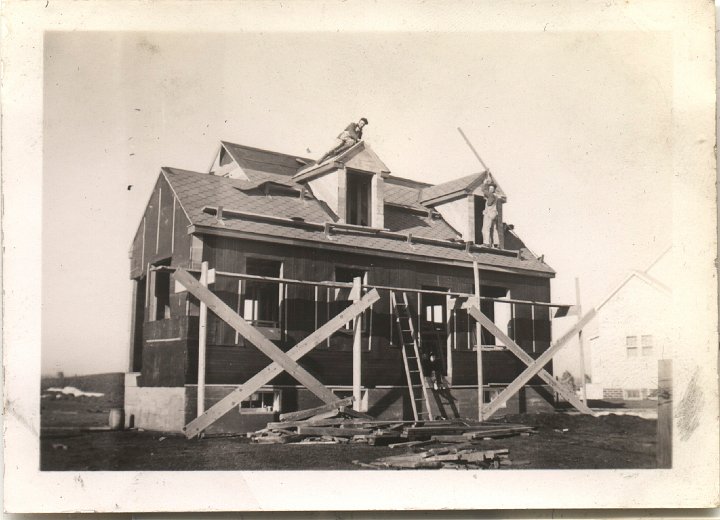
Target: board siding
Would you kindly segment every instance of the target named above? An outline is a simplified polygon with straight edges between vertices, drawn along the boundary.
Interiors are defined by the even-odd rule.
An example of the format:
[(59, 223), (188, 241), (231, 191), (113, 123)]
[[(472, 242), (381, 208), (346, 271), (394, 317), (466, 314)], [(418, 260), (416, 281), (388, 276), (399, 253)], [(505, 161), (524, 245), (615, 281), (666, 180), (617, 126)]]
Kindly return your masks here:
[[(458, 292), (473, 293), (472, 268), (400, 260), (369, 255), (322, 251), (307, 247), (294, 247), (215, 236), (204, 236), (203, 260), (218, 271), (243, 273), (248, 257), (281, 260), (283, 264), (283, 277), (311, 281), (335, 280), (335, 267), (350, 267), (368, 271), (368, 284), (399, 287), (420, 288), (424, 286), (441, 287)], [(186, 292), (170, 295), (172, 319), (144, 323), (141, 385), (148, 386), (174, 386), (197, 383), (197, 300)], [(175, 204), (173, 237), (173, 193), (163, 177), (158, 180), (145, 213), (145, 264), (170, 257), (172, 266), (190, 267), (191, 236), (187, 232), (189, 222), (179, 204)], [(364, 386), (403, 385), (404, 371), (400, 349), (390, 341), (391, 318), (388, 291), (382, 291), (380, 300), (364, 314), (362, 382)], [(269, 364), (270, 360), (251, 345), (246, 345), (242, 339), (237, 343), (235, 331), (212, 313), (208, 315), (207, 384), (240, 384)], [(282, 302), (283, 334), (275, 343), (283, 350), (289, 349), (338, 312), (341, 306), (327, 301), (326, 288), (319, 288), (317, 324), (315, 314), (315, 290), (310, 286), (288, 285), (286, 299)], [(338, 332), (331, 337), (330, 344), (324, 342), (300, 360), (301, 365), (326, 385), (349, 385), (352, 380), (352, 333)], [(545, 302), (550, 301), (550, 282), (548, 278), (480, 270), (483, 285), (509, 288), (512, 298)], [(534, 333), (537, 347), (532, 353), (533, 325), (529, 306), (517, 305), (515, 319), (510, 325), (517, 343), (533, 357), (539, 356), (550, 344), (550, 330), (547, 311), (536, 310)], [(457, 341), (453, 350), (453, 385), (477, 385), (474, 351), (468, 347), (467, 338), (474, 325), (462, 310), (457, 312)], [(483, 379), (489, 384), (510, 382), (525, 366), (509, 352), (487, 352)], [(218, 276), (211, 290), (233, 308), (238, 310), (238, 279)], [(142, 240), (142, 225), (133, 243), (130, 275), (135, 278), (144, 276), (145, 269), (140, 260)], [(296, 384), (294, 380), (285, 373), (273, 380), (273, 384)], [(178, 337), (181, 333), (182, 341), (163, 343), (147, 341), (153, 339)], [(156, 246), (158, 211), (160, 216), (159, 242)], [(409, 296), (412, 306), (416, 307), (416, 295)], [(160, 188), (163, 196), (158, 207)], [(372, 338), (368, 335), (372, 323)]]

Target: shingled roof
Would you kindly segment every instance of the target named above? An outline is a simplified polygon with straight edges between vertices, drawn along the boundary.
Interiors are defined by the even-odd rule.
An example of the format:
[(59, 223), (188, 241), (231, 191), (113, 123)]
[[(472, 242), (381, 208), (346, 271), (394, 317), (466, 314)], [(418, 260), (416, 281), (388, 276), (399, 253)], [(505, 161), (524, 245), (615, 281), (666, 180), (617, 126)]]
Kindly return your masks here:
[[(473, 192), (484, 183), (489, 176), (489, 172), (483, 170), (483, 172), (471, 174), (466, 176), (443, 183), (425, 188), (422, 190), (419, 200), (424, 204), (430, 204), (441, 199), (454, 196), (464, 196)], [(506, 197), (498, 185), (493, 181), (496, 186), (496, 194), (500, 197)]]
[[(522, 246), (517, 255), (474, 248), (467, 252), (457, 232), (437, 214), (419, 202), (420, 194), (433, 185), (391, 176), (385, 179), (385, 228), (390, 232), (376, 233), (355, 229), (337, 228), (328, 233), (323, 224), (335, 222), (336, 218), (325, 204), (315, 198), (291, 177), (305, 166), (300, 162), (308, 159), (227, 143), (222, 143), (245, 173), (249, 180), (231, 178), (167, 167), (160, 171), (170, 185), (196, 231), (217, 229), (260, 240), (291, 240), (317, 246), (348, 248), (368, 254), (376, 254), (380, 251), (428, 260), (459, 262), (477, 261), (481, 264), (501, 269), (521, 270), (552, 276), (555, 272)], [(222, 220), (217, 218), (217, 209), (221, 205), (224, 211)]]

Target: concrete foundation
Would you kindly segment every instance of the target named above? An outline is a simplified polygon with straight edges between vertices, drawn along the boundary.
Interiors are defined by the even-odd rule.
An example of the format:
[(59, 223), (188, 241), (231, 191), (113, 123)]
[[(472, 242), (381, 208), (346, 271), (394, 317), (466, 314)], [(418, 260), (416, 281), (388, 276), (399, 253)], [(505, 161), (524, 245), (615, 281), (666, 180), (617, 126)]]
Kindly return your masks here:
[[(125, 394), (125, 426), (165, 432), (181, 432), (183, 427), (197, 416), (197, 388), (194, 384), (183, 387), (137, 387), (137, 374), (127, 374)], [(280, 413), (306, 409), (325, 404), (303, 387), (267, 387), (262, 390), (275, 396), (267, 406), (253, 409), (237, 408), (231, 411), (209, 428), (206, 433), (244, 433), (262, 429), (268, 422), (277, 421)], [(409, 394), (406, 387), (363, 388), (362, 410), (380, 420), (412, 420), (412, 411)], [(524, 388), (494, 414), (493, 418), (520, 413), (552, 412), (554, 395), (546, 387), (534, 386)], [(451, 390), (458, 413), (461, 418), (477, 419), (477, 403), (478, 393), (476, 387), (456, 387)], [(235, 389), (235, 385), (211, 385), (206, 387), (205, 409), (208, 409)], [(485, 403), (496, 396), (503, 388), (498, 386), (485, 389)], [(332, 388), (340, 398), (351, 395), (351, 387)], [(451, 408), (445, 407), (450, 414)]]
[(186, 394), (184, 387), (142, 387), (125, 385), (125, 426), (165, 432), (181, 432), (184, 425)]

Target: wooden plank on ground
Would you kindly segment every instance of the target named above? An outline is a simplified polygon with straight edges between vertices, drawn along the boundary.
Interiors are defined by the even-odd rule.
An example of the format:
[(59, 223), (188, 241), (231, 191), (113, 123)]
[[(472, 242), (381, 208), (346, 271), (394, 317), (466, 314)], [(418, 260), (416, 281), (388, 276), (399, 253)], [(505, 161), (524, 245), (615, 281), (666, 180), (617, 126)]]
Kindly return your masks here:
[[(515, 355), (529, 367), (535, 360), (528, 354), (510, 338), (505, 334), (483, 313), (475, 306), (473, 305), (468, 307), (467, 312), (480, 323)], [(583, 413), (594, 415), (594, 412), (584, 403), (569, 389), (568, 389), (559, 382), (555, 380), (553, 376), (542, 368), (537, 375), (576, 408)]]
[(360, 412), (350, 408), (343, 408), (341, 411), (345, 414), (354, 417), (362, 419), (372, 420), (376, 419), (373, 416)]
[(578, 331), (583, 329), (596, 315), (595, 309), (591, 309), (572, 329), (555, 342), (530, 365), (487, 406), (485, 417), (489, 417), (497, 411), (512, 396), (516, 393), (549, 362), (552, 358)]
[(352, 404), (354, 397), (347, 397), (349, 398), (340, 399), (332, 403), (314, 408), (282, 414), (279, 417), (281, 421), (297, 421), (309, 418), (321, 413), (327, 412), (331, 410)]
[[(215, 404), (202, 415), (185, 426), (184, 431), (187, 438), (193, 438), (217, 420), (242, 402), (283, 371), (280, 365), (273, 362), (254, 376), (240, 387)], [(322, 326), (286, 353), (293, 361), (301, 358), (347, 323), (358, 313), (363, 312), (379, 299), (377, 290), (373, 290)]]
[(174, 274), (175, 279), (187, 288), (189, 292), (207, 305), (208, 309), (213, 311), (218, 317), (230, 325), (242, 336), (260, 350), (264, 354), (280, 365), (285, 371), (318, 397), (329, 404), (337, 402), (337, 396), (284, 352), (270, 341), (261, 333), (249, 324), (232, 309), (185, 270), (178, 268)]
[(327, 435), (341, 437), (350, 437), (356, 435), (369, 435), (373, 430), (366, 428), (350, 428), (330, 427), (308, 426), (300, 426), (298, 429), (298, 434), (304, 435), (321, 436)]

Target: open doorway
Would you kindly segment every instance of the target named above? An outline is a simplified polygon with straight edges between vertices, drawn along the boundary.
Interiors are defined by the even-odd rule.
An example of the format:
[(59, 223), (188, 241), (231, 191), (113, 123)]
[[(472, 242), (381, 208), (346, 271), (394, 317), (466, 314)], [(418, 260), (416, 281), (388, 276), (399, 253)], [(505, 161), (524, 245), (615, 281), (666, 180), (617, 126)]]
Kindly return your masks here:
[[(423, 352), (428, 356), (433, 355), (441, 362), (443, 375), (447, 375), (447, 365), (445, 357), (445, 349), (447, 345), (447, 297), (445, 294), (427, 293), (421, 293), (420, 296), (419, 330), (420, 334), (420, 341)], [(433, 291), (439, 293), (444, 293), (448, 291), (448, 288), (432, 286), (422, 286), (423, 290)]]

